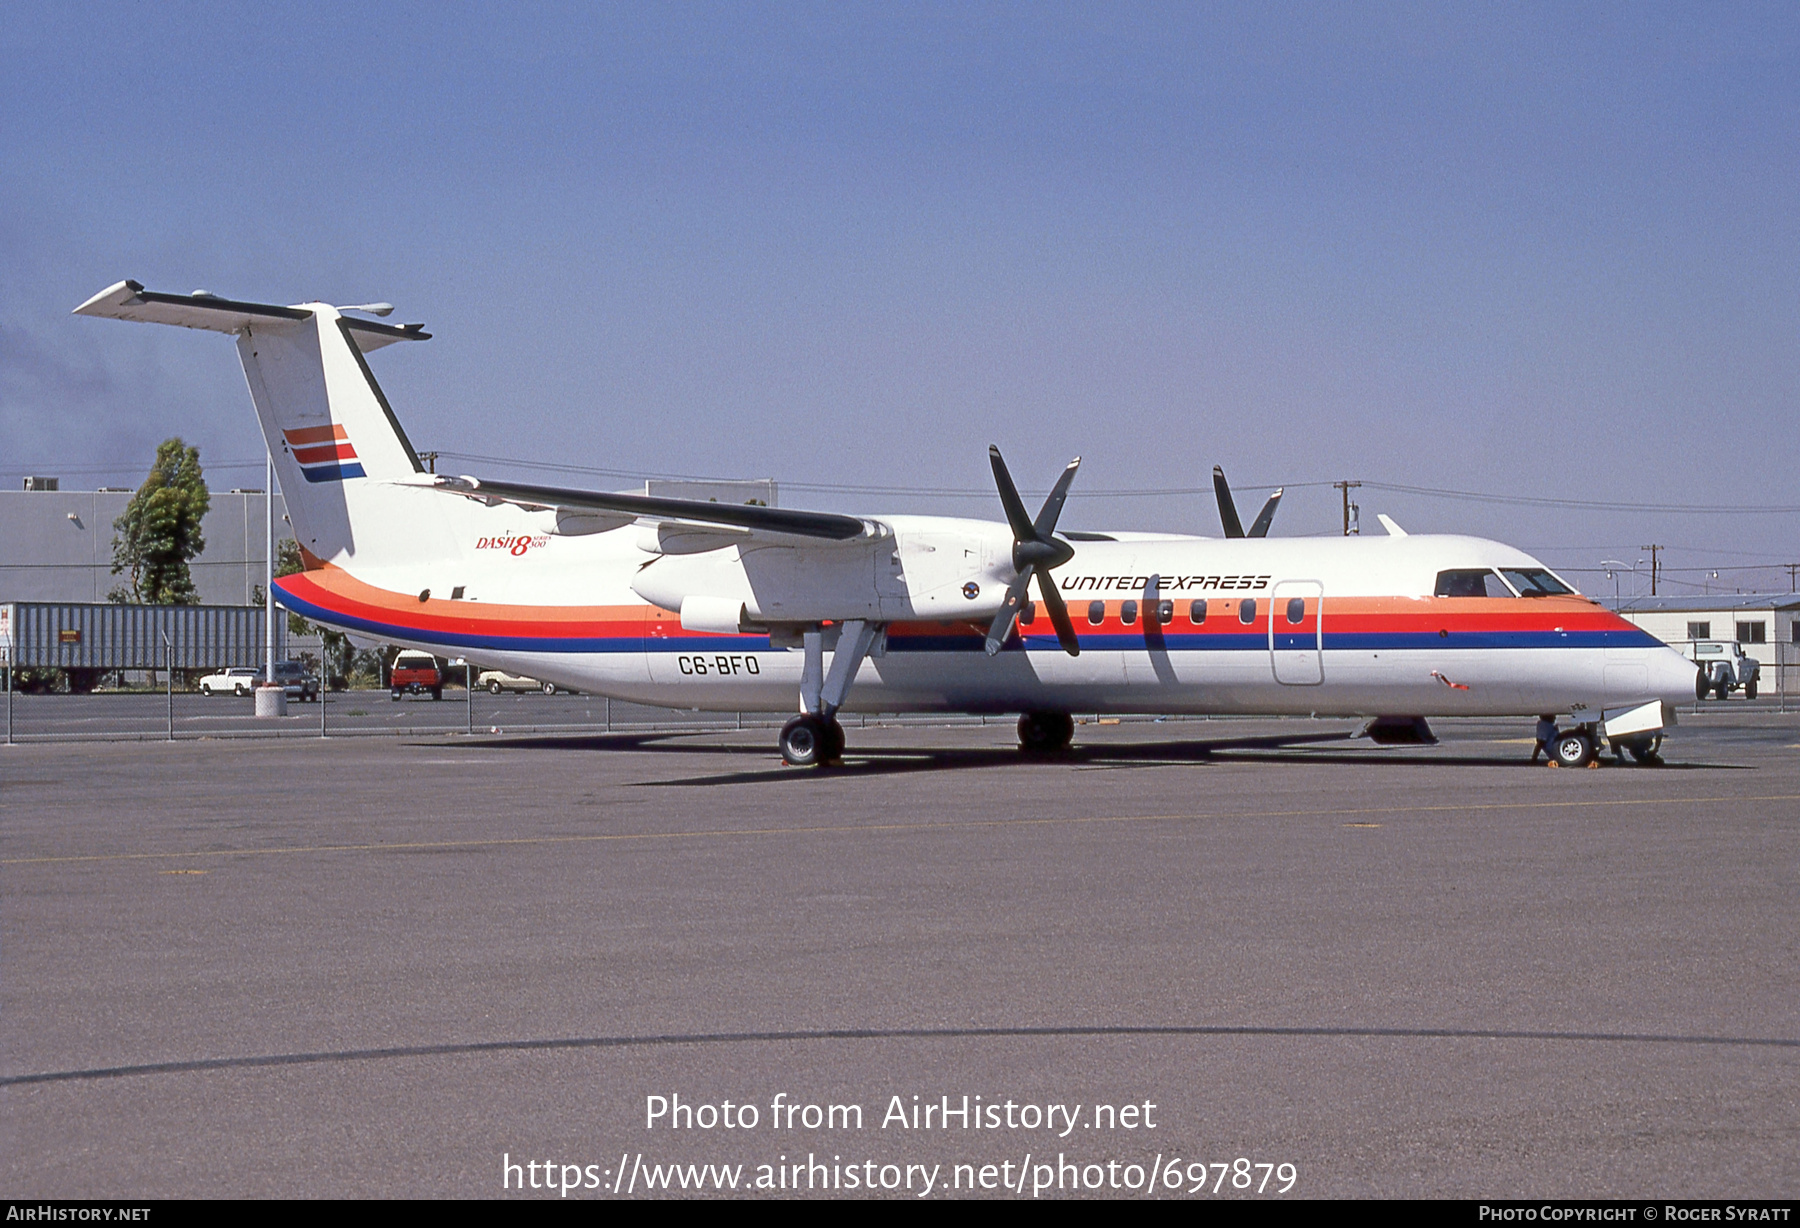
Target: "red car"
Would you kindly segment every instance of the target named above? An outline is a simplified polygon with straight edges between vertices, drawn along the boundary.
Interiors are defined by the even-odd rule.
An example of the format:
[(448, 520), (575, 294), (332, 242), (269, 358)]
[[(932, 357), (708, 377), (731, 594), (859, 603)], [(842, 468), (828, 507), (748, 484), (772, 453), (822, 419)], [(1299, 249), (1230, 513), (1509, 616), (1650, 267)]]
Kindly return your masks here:
[(389, 683), (392, 700), (399, 701), (405, 693), (420, 694), (429, 693), (434, 700), (442, 700), (443, 676), (436, 659), (428, 653), (409, 650), (400, 652), (391, 666)]

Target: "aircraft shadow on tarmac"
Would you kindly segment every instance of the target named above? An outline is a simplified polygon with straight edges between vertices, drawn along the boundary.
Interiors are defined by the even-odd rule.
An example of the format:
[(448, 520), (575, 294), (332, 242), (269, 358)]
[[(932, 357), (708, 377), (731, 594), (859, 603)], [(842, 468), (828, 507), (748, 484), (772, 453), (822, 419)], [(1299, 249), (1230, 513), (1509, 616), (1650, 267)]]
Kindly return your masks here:
[[(812, 780), (822, 775), (848, 779), (917, 773), (1015, 767), (1027, 763), (1076, 771), (1121, 770), (1243, 762), (1279, 762), (1284, 765), (1380, 765), (1395, 767), (1545, 768), (1514, 752), (1475, 754), (1421, 746), (1377, 747), (1351, 732), (1265, 735), (1100, 745), (1079, 743), (1063, 753), (1028, 757), (1015, 748), (975, 747), (850, 747), (841, 762), (820, 769), (787, 767), (769, 747), (700, 740), (718, 736), (678, 731), (585, 735), (537, 735), (469, 745), (471, 749), (503, 750), (510, 748), (569, 751), (637, 750), (661, 755), (725, 757), (756, 762), (757, 767), (668, 780), (639, 782), (650, 787), (691, 787)], [(1664, 763), (1656, 771), (1733, 770), (1741, 765)]]
[(1767, 1036), (1431, 1027), (1238, 1025), (1234, 1024), (1166, 1025), (1121, 1025), (853, 1028), (542, 1038), (413, 1045), (363, 1049), (248, 1055), (0, 1075), (0, 1087), (63, 1083), (226, 1070), (521, 1052), (597, 1050), (641, 1047), (990, 1039), (1126, 1038), (1300, 1037), (1604, 1043), (1691, 1046), (1720, 1046), (1788, 1049), (1800, 1047), (1800, 1038)]

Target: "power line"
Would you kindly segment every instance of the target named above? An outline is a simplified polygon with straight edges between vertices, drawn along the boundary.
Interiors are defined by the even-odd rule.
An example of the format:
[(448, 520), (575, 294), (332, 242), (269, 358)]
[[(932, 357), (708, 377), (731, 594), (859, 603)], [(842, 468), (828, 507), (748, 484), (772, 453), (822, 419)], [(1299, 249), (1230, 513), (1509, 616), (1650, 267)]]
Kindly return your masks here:
[(1370, 481), (1364, 484), (1373, 489), (1457, 500), (1503, 504), (1636, 512), (1670, 512), (1688, 514), (1800, 514), (1800, 506), (1782, 505), (1690, 505), (1659, 503), (1635, 503), (1593, 500), (1575, 500), (1455, 490)]
[[(1718, 515), (1800, 514), (1800, 505), (1678, 504), (1569, 499), (1431, 487), (1366, 480), (1354, 484), (1374, 490), (1455, 501), (1600, 511)], [(729, 480), (717, 476), (633, 470), (438, 450), (435, 457), (490, 466), (587, 475), (639, 482), (648, 479), (704, 482)], [(989, 499), (995, 494), (991, 487), (966, 487), (877, 485), (777, 480), (784, 489), (817, 493), (901, 496), (927, 498)], [(1150, 498), (1211, 497), (1211, 486), (1185, 486), (1083, 489), (1078, 485), (1069, 492), (1071, 498)], [(0, 472), (8, 475), (42, 473), (82, 475), (132, 473), (146, 468), (142, 465), (124, 463), (110, 466), (45, 465), (34, 468), (8, 464)], [(1343, 487), (1343, 481), (1320, 480), (1233, 484), (1235, 489), (1246, 491)], [(243, 461), (216, 461), (205, 464), (207, 470), (259, 468), (265, 463), (260, 459)]]

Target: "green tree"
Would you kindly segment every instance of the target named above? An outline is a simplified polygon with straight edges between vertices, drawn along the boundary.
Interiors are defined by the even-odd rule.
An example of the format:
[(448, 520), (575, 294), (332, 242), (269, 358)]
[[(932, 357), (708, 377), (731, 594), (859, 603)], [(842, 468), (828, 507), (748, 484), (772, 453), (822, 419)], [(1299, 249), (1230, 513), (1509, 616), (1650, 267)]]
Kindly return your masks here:
[(129, 503), (124, 514), (114, 522), (112, 573), (128, 575), (129, 580), (109, 594), (111, 599), (156, 604), (197, 604), (199, 597), (190, 573), (189, 562), (203, 551), (202, 521), (211, 503), (199, 461), (198, 451), (176, 437), (159, 444), (150, 474)]

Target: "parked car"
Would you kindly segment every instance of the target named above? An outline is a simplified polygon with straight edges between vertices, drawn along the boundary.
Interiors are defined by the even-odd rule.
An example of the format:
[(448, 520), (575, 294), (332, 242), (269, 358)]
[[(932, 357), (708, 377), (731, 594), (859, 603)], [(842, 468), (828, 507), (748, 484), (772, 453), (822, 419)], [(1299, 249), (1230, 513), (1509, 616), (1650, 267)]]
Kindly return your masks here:
[(390, 670), (389, 686), (392, 700), (399, 701), (404, 694), (430, 694), (434, 700), (441, 700), (444, 676), (436, 659), (431, 654), (415, 650), (404, 650), (397, 655)]
[(240, 697), (249, 696), (261, 681), (261, 671), (255, 668), (237, 667), (226, 669), (202, 678), (199, 683), (199, 688), (203, 695), (209, 697), (222, 693), (230, 693)]
[(275, 664), (275, 680), (284, 687), (288, 698), (304, 701), (318, 702), (321, 694), (321, 680), (310, 673), (301, 661), (280, 661)]
[(1670, 644), (1697, 664), (1696, 698), (1703, 700), (1711, 693), (1723, 700), (1734, 690), (1741, 689), (1747, 699), (1756, 699), (1760, 675), (1760, 663), (1744, 651), (1743, 645), (1734, 641), (1689, 640)]
[(486, 688), (490, 693), (498, 695), (506, 691), (540, 691), (547, 695), (556, 693), (560, 689), (555, 683), (508, 673), (498, 670), (483, 670), (478, 678), (477, 685)]

